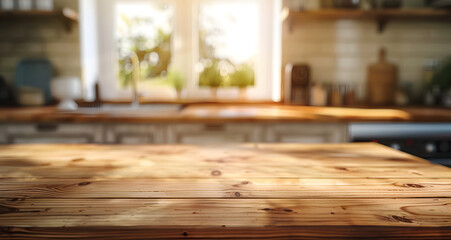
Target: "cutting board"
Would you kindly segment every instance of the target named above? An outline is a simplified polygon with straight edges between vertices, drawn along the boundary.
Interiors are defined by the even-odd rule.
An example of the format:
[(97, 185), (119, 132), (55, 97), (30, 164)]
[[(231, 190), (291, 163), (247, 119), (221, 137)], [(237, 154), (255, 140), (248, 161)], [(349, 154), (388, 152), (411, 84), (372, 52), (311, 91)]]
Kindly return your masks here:
[(368, 71), (368, 103), (372, 105), (380, 106), (385, 105), (394, 105), (397, 85), (397, 66), (386, 61), (386, 53), (385, 49), (381, 49), (379, 53), (379, 61), (376, 63), (369, 66)]
[(16, 89), (23, 87), (32, 87), (41, 89), (44, 92), (46, 104), (50, 103), (52, 99), (50, 88), (50, 81), (53, 75), (53, 71), (51, 63), (45, 59), (24, 59), (19, 62), (16, 68), (16, 76), (15, 85)]

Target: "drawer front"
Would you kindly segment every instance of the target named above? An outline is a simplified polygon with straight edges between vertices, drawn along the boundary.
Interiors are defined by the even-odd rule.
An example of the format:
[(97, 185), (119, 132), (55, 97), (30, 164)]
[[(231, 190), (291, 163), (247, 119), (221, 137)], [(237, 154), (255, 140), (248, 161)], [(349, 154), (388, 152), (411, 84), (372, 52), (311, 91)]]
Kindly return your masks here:
[(51, 124), (43, 123), (41, 124), (8, 124), (3, 126), (4, 138), (6, 143), (12, 144), (17, 143), (102, 143), (102, 128), (100, 125), (90, 124)]
[(267, 125), (265, 133), (265, 138), (266, 142), (277, 143), (343, 143), (348, 141), (347, 124), (311, 123), (306, 123), (304, 124), (281, 124)]
[(259, 130), (258, 126), (247, 124), (178, 124), (176, 125), (172, 125), (168, 127), (168, 143), (189, 144), (223, 144), (234, 143), (259, 142)]
[(164, 137), (163, 135), (165, 126), (159, 125), (135, 124), (115, 124), (111, 125), (108, 125), (106, 129), (106, 143), (119, 144), (156, 144), (164, 142)]

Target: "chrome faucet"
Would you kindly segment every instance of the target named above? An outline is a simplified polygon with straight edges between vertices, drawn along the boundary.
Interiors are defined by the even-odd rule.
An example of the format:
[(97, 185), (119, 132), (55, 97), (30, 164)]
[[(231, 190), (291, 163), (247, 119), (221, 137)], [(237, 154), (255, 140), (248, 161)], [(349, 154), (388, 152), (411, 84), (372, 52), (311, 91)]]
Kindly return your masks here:
[(131, 106), (135, 108), (139, 107), (140, 103), (140, 95), (138, 91), (138, 85), (140, 78), (140, 64), (138, 56), (135, 52), (130, 53), (130, 58), (132, 65), (132, 99)]

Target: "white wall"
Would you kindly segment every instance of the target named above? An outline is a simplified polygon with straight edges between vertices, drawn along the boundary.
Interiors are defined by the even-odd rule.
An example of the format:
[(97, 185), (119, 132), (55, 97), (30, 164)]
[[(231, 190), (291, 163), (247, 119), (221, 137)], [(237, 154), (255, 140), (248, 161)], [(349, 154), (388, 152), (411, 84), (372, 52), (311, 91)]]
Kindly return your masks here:
[(283, 25), (282, 54), (282, 63), (284, 67), (288, 62), (301, 63), (308, 63), (312, 69), (312, 80), (316, 82), (335, 83), (333, 82), (354, 83), (360, 85), (360, 95), (365, 94), (366, 74), (367, 66), (377, 60), (379, 48), (386, 47), (389, 61), (398, 65), (399, 69), (399, 79), (401, 85), (411, 85), (417, 93), (420, 88), (423, 66), (428, 59), (441, 59), (451, 55), (451, 22), (439, 21), (390, 21), (382, 34), (378, 34), (376, 22), (368, 20), (342, 20), (338, 21), (328, 20), (314, 20), (303, 22), (294, 27), (291, 34), (287, 23)]
[[(70, 32), (67, 32), (62, 22), (52, 19), (41, 18), (37, 20), (23, 19), (17, 19), (13, 21), (5, 21), (3, 18), (0, 22), (0, 75), (4, 76), (8, 82), (12, 83), (15, 78), (15, 69), (18, 62), (24, 58), (46, 58), (50, 60), (54, 68), (56, 75), (73, 76), (81, 77), (80, 64), (80, 47), (78, 26), (76, 23)], [(78, 12), (78, 0), (54, 0), (55, 9), (60, 9), (63, 7), (69, 7)]]

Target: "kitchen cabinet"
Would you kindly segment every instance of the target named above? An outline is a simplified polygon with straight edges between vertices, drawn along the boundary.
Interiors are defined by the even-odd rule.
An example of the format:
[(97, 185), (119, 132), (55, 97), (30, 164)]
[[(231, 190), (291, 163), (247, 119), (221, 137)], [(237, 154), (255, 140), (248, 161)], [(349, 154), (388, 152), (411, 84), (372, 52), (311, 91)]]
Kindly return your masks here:
[(265, 142), (280, 143), (340, 143), (348, 141), (348, 128), (347, 124), (321, 123), (293, 123), (291, 124), (279, 124), (267, 125), (265, 129), (264, 138), (265, 136)]
[(45, 123), (39, 123), (37, 124), (12, 124), (2, 125), (1, 129), (2, 133), (2, 138), (0, 142), (8, 144), (29, 143), (102, 143), (103, 141), (101, 125), (95, 124), (67, 124)]
[(257, 123), (202, 123), (182, 124), (178, 123), (168, 124), (130, 124), (5, 124), (0, 126), (0, 143), (92, 143), (115, 144), (214, 144), (241, 143), (257, 143), (261, 142), (282, 143), (339, 143), (348, 141), (348, 124), (322, 123), (273, 123), (269, 124)]
[(232, 124), (212, 123), (206, 123), (204, 124), (179, 124), (169, 125), (168, 128), (167, 142), (170, 143), (193, 144), (209, 144), (232, 143), (261, 142), (261, 126), (255, 124), (241, 123)]
[(166, 126), (162, 125), (142, 124), (112, 124), (105, 126), (105, 138), (103, 142), (113, 144), (159, 144), (164, 143), (165, 138), (164, 134)]

